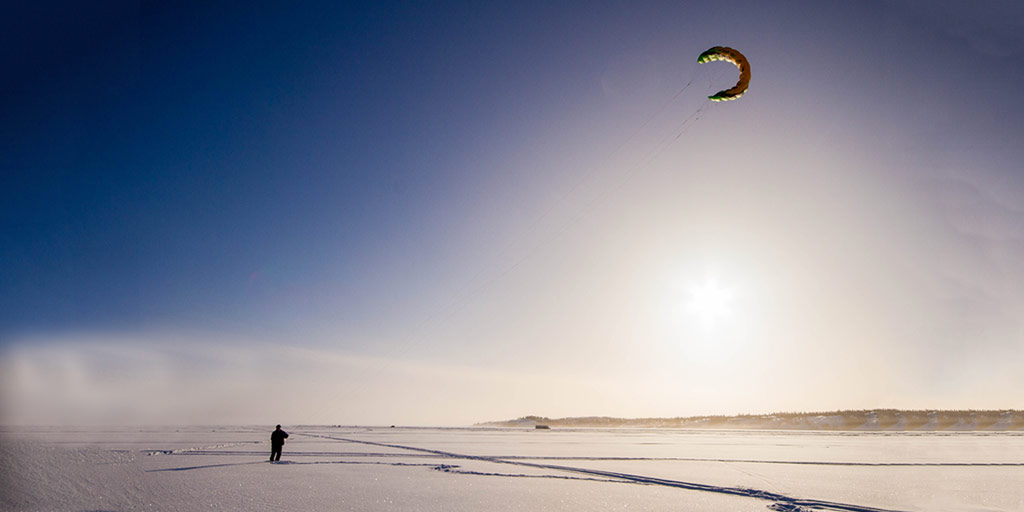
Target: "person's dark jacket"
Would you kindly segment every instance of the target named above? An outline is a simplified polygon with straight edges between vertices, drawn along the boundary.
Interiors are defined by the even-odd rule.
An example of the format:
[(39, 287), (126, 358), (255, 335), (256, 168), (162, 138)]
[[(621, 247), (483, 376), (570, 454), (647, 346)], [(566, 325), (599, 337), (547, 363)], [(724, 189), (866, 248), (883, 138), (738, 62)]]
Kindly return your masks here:
[(271, 442), (273, 446), (283, 446), (284, 441), (289, 435), (284, 431), (279, 429), (272, 432), (271, 437)]

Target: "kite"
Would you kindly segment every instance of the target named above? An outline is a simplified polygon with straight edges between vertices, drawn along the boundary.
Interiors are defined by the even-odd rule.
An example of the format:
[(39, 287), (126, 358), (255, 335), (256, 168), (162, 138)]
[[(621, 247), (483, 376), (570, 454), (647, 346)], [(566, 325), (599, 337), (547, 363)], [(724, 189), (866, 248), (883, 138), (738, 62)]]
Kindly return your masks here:
[(714, 61), (724, 61), (731, 62), (739, 68), (740, 72), (740, 76), (738, 81), (732, 88), (720, 91), (707, 98), (715, 102), (734, 100), (742, 96), (748, 89), (751, 76), (750, 66), (745, 56), (735, 49), (720, 46), (716, 46), (705, 51), (699, 55), (698, 60), (701, 64)]

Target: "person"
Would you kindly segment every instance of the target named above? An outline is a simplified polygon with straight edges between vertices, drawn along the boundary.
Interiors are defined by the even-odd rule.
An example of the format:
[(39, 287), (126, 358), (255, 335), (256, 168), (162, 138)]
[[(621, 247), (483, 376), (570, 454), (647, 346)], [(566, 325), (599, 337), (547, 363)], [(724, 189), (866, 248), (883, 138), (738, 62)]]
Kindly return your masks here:
[(282, 450), (285, 440), (289, 435), (281, 429), (281, 425), (277, 425), (275, 430), (271, 433), (271, 445), (272, 449), (270, 459), (271, 462), (280, 460)]

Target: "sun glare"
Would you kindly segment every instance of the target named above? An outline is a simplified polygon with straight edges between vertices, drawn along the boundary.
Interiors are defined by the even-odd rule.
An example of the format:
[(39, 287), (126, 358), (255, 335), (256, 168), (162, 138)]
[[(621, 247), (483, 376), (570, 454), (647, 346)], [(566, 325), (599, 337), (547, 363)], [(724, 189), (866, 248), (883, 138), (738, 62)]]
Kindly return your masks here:
[(696, 318), (706, 328), (712, 328), (732, 315), (732, 303), (735, 295), (733, 290), (720, 284), (716, 278), (707, 278), (702, 284), (691, 286), (688, 291), (688, 299), (686, 303), (686, 312)]

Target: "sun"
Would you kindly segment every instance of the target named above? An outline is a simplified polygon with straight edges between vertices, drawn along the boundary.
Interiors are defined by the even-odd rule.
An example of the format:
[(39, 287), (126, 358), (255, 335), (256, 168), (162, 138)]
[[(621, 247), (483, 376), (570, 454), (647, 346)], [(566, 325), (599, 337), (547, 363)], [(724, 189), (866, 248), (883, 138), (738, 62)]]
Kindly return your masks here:
[(688, 291), (688, 297), (685, 307), (687, 313), (699, 321), (701, 325), (708, 329), (712, 328), (733, 315), (732, 304), (735, 297), (734, 289), (722, 285), (717, 278), (709, 277), (703, 283), (691, 286)]

